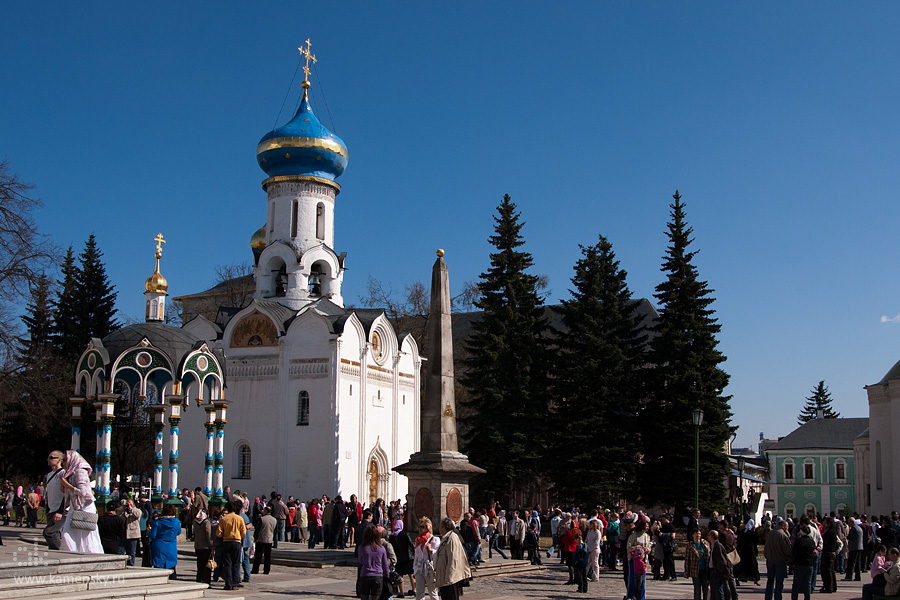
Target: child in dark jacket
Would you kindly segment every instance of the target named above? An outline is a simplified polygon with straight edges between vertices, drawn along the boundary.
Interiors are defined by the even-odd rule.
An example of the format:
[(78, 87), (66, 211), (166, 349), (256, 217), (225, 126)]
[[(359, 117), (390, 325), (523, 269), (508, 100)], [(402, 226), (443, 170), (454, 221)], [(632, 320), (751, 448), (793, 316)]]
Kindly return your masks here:
[(589, 555), (586, 544), (583, 542), (580, 534), (575, 534), (577, 544), (574, 557), (574, 576), (577, 587), (577, 592), (587, 593), (587, 574), (589, 559)]

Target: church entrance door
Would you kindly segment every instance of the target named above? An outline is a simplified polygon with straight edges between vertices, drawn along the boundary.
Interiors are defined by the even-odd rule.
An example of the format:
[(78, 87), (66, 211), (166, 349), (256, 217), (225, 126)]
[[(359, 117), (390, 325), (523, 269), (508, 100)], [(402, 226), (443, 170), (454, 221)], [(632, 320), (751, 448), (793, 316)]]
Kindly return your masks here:
[(370, 462), (368, 473), (369, 475), (369, 504), (373, 505), (378, 498), (378, 491), (379, 471), (377, 461), (373, 458)]

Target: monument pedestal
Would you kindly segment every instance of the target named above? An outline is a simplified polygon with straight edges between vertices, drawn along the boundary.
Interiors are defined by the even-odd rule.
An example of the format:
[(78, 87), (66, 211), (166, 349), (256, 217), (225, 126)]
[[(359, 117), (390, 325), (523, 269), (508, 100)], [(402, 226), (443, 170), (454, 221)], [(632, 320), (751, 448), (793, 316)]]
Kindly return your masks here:
[(469, 478), (485, 471), (469, 463), (466, 456), (457, 452), (439, 451), (437, 452), (420, 452), (413, 455), (409, 462), (394, 468), (394, 470), (406, 476), (409, 482), (409, 494), (407, 498), (407, 528), (415, 531), (415, 525), (421, 517), (429, 517), (435, 529), (442, 518), (447, 516), (459, 525), (463, 514), (469, 508)]

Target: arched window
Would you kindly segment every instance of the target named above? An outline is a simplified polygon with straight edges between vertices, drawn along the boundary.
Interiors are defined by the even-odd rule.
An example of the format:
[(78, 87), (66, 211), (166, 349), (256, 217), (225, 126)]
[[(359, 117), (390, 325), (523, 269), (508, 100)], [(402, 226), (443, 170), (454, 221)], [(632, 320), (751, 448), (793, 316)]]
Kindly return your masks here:
[(792, 503), (787, 503), (784, 508), (785, 518), (789, 518), (791, 519), (795, 518), (796, 514), (796, 506)]
[(251, 479), (251, 449), (248, 443), (240, 443), (237, 448), (234, 472), (233, 479)]
[(316, 235), (317, 239), (321, 240), (325, 240), (325, 209), (324, 204), (319, 202), (316, 207)]
[(309, 426), (309, 396), (308, 392), (304, 390), (299, 392), (297, 414), (297, 426)]

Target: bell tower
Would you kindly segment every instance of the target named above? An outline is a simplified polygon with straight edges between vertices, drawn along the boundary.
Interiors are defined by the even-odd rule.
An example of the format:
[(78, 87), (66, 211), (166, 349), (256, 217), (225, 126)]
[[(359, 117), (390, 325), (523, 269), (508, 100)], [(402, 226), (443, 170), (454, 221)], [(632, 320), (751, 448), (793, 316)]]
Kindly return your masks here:
[(347, 166), (348, 152), (343, 141), (322, 125), (313, 112), (309, 102), (309, 64), (317, 62), (308, 39), (305, 47), (298, 48), (307, 61), (304, 67), (303, 95), (298, 110), (289, 122), (263, 136), (257, 147), (257, 162), (268, 176), (261, 184), (267, 195), (267, 222), (252, 238), (258, 299), (271, 299), (295, 309), (324, 297), (343, 307), (341, 291), (345, 255), (334, 251), (334, 224), (335, 200), (341, 186), (336, 181)]

